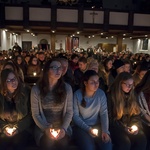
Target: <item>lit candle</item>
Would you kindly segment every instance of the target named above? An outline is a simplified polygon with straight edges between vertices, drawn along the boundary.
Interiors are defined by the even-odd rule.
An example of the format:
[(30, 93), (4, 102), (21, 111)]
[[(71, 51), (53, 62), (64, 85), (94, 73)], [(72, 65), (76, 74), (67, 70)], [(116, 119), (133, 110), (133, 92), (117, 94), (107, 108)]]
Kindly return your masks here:
[(6, 127), (7, 134), (8, 132), (11, 136), (12, 134), (16, 129), (16, 127), (10, 128), (11, 127)]
[(60, 131), (61, 130), (50, 129), (51, 134), (56, 138)]
[(35, 72), (33, 72), (33, 76), (36, 76), (38, 74)]
[(94, 135), (98, 136), (98, 129), (93, 129), (92, 131)]
[(131, 131), (134, 132), (138, 130), (138, 127), (135, 125), (134, 125), (131, 127)]

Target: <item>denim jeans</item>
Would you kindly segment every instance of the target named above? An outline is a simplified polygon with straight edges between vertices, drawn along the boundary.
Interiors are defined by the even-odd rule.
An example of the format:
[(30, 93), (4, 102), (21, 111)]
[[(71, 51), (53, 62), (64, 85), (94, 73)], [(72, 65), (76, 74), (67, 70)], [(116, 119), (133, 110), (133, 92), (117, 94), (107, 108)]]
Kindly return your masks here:
[(112, 150), (112, 146), (111, 142), (105, 143), (102, 141), (100, 136), (98, 137), (93, 137), (87, 132), (80, 128), (76, 126), (74, 127), (73, 128), (73, 138), (75, 141), (75, 143), (78, 147), (78, 149), (83, 150), (98, 150), (96, 149), (101, 150)]

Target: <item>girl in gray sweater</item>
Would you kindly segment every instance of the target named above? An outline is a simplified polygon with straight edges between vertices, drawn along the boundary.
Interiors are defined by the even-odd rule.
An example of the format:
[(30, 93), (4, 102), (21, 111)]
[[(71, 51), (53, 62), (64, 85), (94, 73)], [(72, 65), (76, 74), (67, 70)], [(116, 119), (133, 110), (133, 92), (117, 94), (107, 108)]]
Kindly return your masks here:
[(43, 150), (49, 149), (53, 150), (56, 147), (61, 150), (66, 150), (68, 145), (68, 135), (70, 134), (70, 130), (69, 126), (72, 119), (73, 114), (72, 101), (73, 97), (72, 96), (72, 90), (71, 86), (63, 82), (61, 78), (62, 72), (62, 68), (61, 64), (58, 59), (52, 59), (45, 64), (45, 67), (43, 71), (43, 76), (38, 84), (32, 88), (31, 95), (31, 105), (32, 115), (36, 125), (35, 134), (37, 144), (41, 146), (41, 149), (45, 149)]

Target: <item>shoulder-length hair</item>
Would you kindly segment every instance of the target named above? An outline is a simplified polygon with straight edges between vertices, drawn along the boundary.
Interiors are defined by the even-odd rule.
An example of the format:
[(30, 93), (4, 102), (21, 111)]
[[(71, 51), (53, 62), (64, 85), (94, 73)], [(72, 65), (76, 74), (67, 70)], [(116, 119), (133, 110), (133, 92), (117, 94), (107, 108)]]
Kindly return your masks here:
[(21, 93), (19, 92), (21, 88), (21, 84), (20, 79), (16, 72), (10, 69), (5, 69), (3, 70), (2, 70), (0, 79), (1, 85), (1, 93), (4, 97), (5, 95), (6, 97), (8, 90), (6, 82), (7, 79), (9, 74), (11, 73), (14, 74), (18, 82), (18, 86), (16, 90), (15, 91), (14, 95), (16, 95), (16, 93)]
[[(114, 82), (110, 88), (111, 95), (113, 103), (113, 111), (115, 118), (116, 119), (118, 120), (123, 116), (125, 103), (125, 98), (126, 98), (125, 94), (122, 89), (122, 83), (127, 80), (132, 79), (132, 75), (130, 73), (126, 72), (123, 72), (119, 74), (116, 78)], [(140, 112), (139, 106), (138, 106), (134, 90), (134, 87), (132, 87), (130, 93), (129, 91), (128, 99), (129, 97), (128, 102), (129, 102), (128, 105), (129, 114), (130, 116), (139, 114)]]
[[(60, 62), (58, 58), (54, 58), (46, 62), (45, 67), (44, 65), (43, 73), (41, 79), (40, 79), (38, 84), (40, 91), (41, 98), (44, 98), (47, 94), (49, 91), (49, 84), (50, 86), (49, 79), (49, 68), (51, 63), (55, 61)], [(56, 103), (60, 103), (64, 101), (66, 97), (66, 93), (67, 93), (64, 81), (63, 80), (61, 76), (58, 80), (57, 84), (55, 86), (52, 91), (52, 93), (53, 93), (56, 100)]]
[(84, 98), (86, 90), (85, 89), (85, 84), (84, 83), (88, 81), (92, 76), (98, 76), (98, 72), (97, 74), (96, 71), (92, 70), (87, 70), (84, 74), (82, 80), (82, 84), (81, 88), (82, 96), (83, 97), (81, 102), (81, 106), (84, 107), (86, 107), (86, 102)]
[(138, 85), (137, 83), (137, 86), (135, 88), (136, 93), (139, 94), (141, 92), (147, 92), (145, 93), (150, 92), (150, 70), (148, 70), (142, 79)]

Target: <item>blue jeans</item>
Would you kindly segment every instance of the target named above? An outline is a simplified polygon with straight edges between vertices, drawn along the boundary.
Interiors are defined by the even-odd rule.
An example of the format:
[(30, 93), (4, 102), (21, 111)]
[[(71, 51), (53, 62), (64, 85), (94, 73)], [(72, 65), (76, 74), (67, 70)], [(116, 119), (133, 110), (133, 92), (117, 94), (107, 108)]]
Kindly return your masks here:
[(74, 127), (73, 128), (73, 139), (75, 140), (75, 144), (77, 145), (80, 150), (98, 150), (96, 149), (101, 150), (112, 150), (112, 146), (111, 142), (104, 143), (101, 139), (100, 137), (93, 137), (87, 132), (80, 128), (76, 126)]

